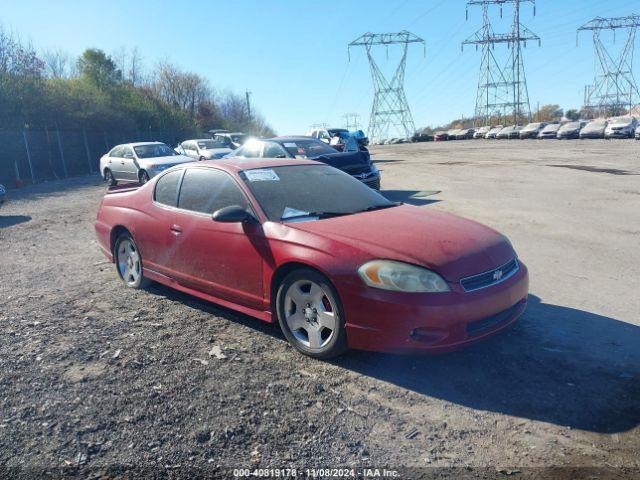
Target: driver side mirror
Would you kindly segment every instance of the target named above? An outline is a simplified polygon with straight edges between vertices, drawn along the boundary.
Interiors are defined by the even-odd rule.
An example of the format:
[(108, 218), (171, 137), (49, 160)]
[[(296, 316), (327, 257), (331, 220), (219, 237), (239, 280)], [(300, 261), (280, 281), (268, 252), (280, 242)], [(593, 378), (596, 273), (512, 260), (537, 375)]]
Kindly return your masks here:
[(217, 222), (228, 223), (239, 223), (255, 219), (246, 209), (241, 207), (237, 205), (232, 205), (227, 207), (222, 208), (213, 213), (212, 219)]

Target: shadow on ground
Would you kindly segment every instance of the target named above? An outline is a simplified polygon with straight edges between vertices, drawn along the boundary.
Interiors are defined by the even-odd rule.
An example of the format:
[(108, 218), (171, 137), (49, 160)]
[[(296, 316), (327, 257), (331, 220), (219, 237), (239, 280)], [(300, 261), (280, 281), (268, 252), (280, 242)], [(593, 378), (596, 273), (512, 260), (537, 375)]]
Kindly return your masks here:
[[(423, 395), (458, 404), (473, 409), (484, 410), (562, 426), (603, 433), (625, 432), (640, 424), (640, 327), (582, 310), (544, 303), (536, 296), (530, 295), (527, 311), (512, 329), (461, 351), (439, 356), (410, 356), (379, 354), (354, 350), (335, 360), (333, 364)], [(280, 341), (284, 339), (278, 327), (156, 284), (148, 291), (186, 304), (209, 314), (219, 316), (269, 335)]]
[(421, 206), (439, 202), (441, 201), (437, 199), (428, 199), (427, 197), (440, 193), (440, 191), (427, 191), (405, 190), (383, 190), (379, 192), (389, 200), (395, 202), (401, 202), (417, 206)]
[(640, 327), (582, 310), (543, 303), (538, 297), (530, 295), (528, 309), (513, 329), (462, 351), (440, 356), (426, 357), (384, 355), (365, 352), (354, 352), (335, 361), (337, 365), (427, 396), (437, 398), (475, 409), (483, 410), (595, 432), (610, 433), (626, 431), (640, 425)]
[(31, 216), (23, 215), (10, 215), (6, 216), (0, 215), (0, 228), (5, 228), (9, 227), (30, 221), (32, 218)]

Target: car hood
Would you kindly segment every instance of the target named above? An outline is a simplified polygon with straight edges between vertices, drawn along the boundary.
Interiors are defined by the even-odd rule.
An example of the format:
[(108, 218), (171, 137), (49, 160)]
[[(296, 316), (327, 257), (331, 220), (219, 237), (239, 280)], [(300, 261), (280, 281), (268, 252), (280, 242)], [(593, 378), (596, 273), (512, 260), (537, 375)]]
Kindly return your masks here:
[(154, 157), (152, 158), (138, 159), (138, 163), (142, 166), (157, 165), (174, 165), (182, 163), (192, 162), (194, 160), (188, 156), (182, 155), (174, 155), (176, 156)]
[(367, 158), (365, 154), (359, 151), (355, 152), (339, 152), (321, 155), (316, 157), (310, 157), (310, 159), (317, 161), (322, 162), (339, 169), (344, 169), (350, 167), (350, 166), (368, 164)]
[(365, 252), (373, 258), (390, 259), (421, 265), (434, 270), (450, 281), (457, 281), (461, 278), (488, 271), (506, 263), (515, 257), (515, 253), (505, 236), (488, 227), (473, 221), (449, 213), (407, 205), (402, 205), (397, 207), (309, 222), (287, 223), (288, 227), (317, 235), (355, 247)]

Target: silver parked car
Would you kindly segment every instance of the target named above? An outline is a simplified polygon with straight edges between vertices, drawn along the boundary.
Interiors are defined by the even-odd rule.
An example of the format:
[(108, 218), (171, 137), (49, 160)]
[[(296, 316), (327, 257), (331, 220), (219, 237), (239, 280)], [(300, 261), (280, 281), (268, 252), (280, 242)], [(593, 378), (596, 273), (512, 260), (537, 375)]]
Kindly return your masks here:
[(192, 162), (194, 160), (178, 153), (166, 144), (159, 142), (141, 142), (118, 145), (100, 158), (100, 172), (106, 183), (110, 186), (115, 186), (120, 181), (145, 183), (151, 178), (163, 171), (177, 164)]
[(474, 139), (478, 139), (485, 138), (485, 135), (490, 131), (492, 127), (490, 126), (482, 126), (477, 129), (474, 133), (473, 137)]
[(597, 119), (590, 122), (580, 131), (579, 138), (582, 139), (603, 139), (605, 135), (605, 129), (607, 128), (608, 122), (603, 119)]
[(521, 126), (513, 125), (505, 127), (497, 134), (495, 138), (500, 139), (509, 139), (520, 138), (520, 131), (522, 128)]
[(209, 139), (196, 139), (192, 140), (186, 140), (179, 144), (176, 150), (179, 153), (200, 161), (206, 160), (219, 159), (232, 152), (233, 150), (226, 145), (226, 143), (219, 140)]
[(525, 126), (519, 133), (520, 139), (536, 138), (542, 129), (543, 129), (547, 126), (547, 122), (533, 122), (535, 123), (530, 123)]
[(486, 134), (485, 137), (487, 139), (495, 139), (497, 135), (504, 127), (503, 125), (497, 125), (489, 130)]
[(605, 138), (609, 139), (616, 138), (634, 138), (637, 125), (637, 121), (635, 117), (625, 116), (627, 117), (619, 117), (610, 119), (608, 125), (605, 130)]
[(537, 137), (539, 139), (557, 139), (557, 133), (561, 126), (559, 123), (553, 123), (549, 124), (541, 130)]
[(585, 126), (587, 122), (583, 121), (574, 121), (563, 124), (559, 129), (557, 133), (557, 139), (575, 139), (579, 138), (580, 130)]

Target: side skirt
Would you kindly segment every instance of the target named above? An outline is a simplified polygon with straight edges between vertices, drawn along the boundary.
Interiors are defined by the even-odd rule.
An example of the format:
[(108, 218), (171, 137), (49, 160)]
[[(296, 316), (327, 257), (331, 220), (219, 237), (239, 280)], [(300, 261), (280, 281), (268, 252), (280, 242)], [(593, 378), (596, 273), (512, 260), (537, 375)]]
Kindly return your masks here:
[(166, 286), (201, 299), (247, 315), (255, 317), (268, 323), (274, 323), (271, 311), (263, 311), (240, 305), (184, 286), (171, 278), (147, 268), (143, 268), (143, 275), (148, 278)]

